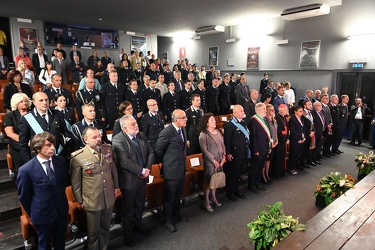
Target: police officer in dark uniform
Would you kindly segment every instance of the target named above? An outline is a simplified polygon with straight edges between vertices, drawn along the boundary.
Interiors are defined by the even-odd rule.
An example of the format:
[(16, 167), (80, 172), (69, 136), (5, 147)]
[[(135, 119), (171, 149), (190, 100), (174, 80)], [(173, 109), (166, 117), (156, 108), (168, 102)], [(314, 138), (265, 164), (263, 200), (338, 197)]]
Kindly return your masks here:
[(195, 64), (192, 65), (192, 69), (191, 73), (193, 73), (194, 77), (194, 82), (198, 83), (199, 79), (200, 81), (199, 76), (199, 71), (197, 69), (197, 65)]
[[(338, 128), (339, 116), (338, 101), (338, 97), (336, 94), (332, 94), (330, 98), (330, 103), (327, 105), (329, 106), (332, 119), (332, 136), (327, 137), (327, 138), (329, 145), (327, 145), (328, 150), (330, 147), (331, 149), (331, 150), (328, 155), (328, 156), (332, 156), (337, 155), (333, 152), (336, 152), (335, 147), (337, 141), (338, 135)], [(332, 149), (331, 147), (332, 145)]]
[(229, 73), (224, 76), (224, 81), (223, 83), (219, 85), (219, 98), (220, 110), (220, 114), (224, 115), (226, 114), (230, 114), (231, 101), (230, 97), (231, 91), (231, 86), (229, 82), (230, 81), (229, 77)]
[(164, 129), (165, 123), (163, 113), (158, 110), (158, 105), (155, 99), (149, 99), (147, 102), (147, 107), (149, 111), (143, 115), (140, 121), (140, 128), (146, 135), (150, 143), (152, 148), (154, 149), (155, 143), (157, 141), (159, 133)]
[(179, 109), (179, 96), (176, 92), (175, 94), (175, 86), (173, 81), (170, 81), (167, 86), (169, 91), (163, 95), (163, 109), (164, 117), (167, 122), (171, 122), (171, 116), (172, 112), (176, 109)]
[(236, 103), (237, 95), (236, 90), (237, 84), (238, 86), (237, 79), (236, 80), (237, 76), (235, 73), (232, 73), (230, 81), (231, 89), (231, 94), (230, 92), (231, 100), (231, 105), (235, 105)]
[(83, 120), (82, 109), (82, 105), (91, 103), (90, 104), (94, 105), (96, 114), (96, 118), (100, 120), (102, 119), (101, 99), (101, 95), (99, 91), (95, 89), (94, 90), (95, 83), (95, 79), (92, 77), (87, 77), (86, 80), (86, 87), (83, 89), (76, 92), (76, 109), (79, 120)]
[(206, 91), (204, 87), (205, 81), (202, 79), (198, 82), (197, 87), (198, 88), (193, 91), (193, 94), (198, 94), (200, 95), (201, 103), (200, 107), (201, 107), (205, 114), (207, 111), (206, 92)]
[(181, 79), (184, 81), (188, 80), (188, 74), (190, 73), (188, 69), (186, 67), (186, 62), (182, 61), (182, 67), (180, 71), (181, 71)]
[(146, 103), (147, 103), (147, 100), (152, 99), (156, 100), (157, 103), (159, 107), (162, 107), (162, 101), (160, 89), (156, 88), (156, 80), (152, 79), (150, 79), (149, 84), (149, 88), (146, 88), (142, 93), (142, 102), (143, 106), (142, 110), (144, 113), (144, 114), (148, 111)]
[(159, 73), (156, 69), (155, 63), (153, 61), (150, 65), (150, 69), (148, 71), (147, 69), (146, 75), (148, 75), (149, 76), (151, 80), (155, 80), (155, 82), (158, 78)]
[(125, 93), (125, 100), (131, 103), (133, 108), (133, 114), (136, 118), (140, 119), (141, 118), (143, 113), (142, 110), (142, 94), (139, 90), (138, 92), (138, 85), (137, 81), (133, 79), (134, 80), (131, 80), (129, 84), (130, 90)]
[[(264, 75), (264, 77), (260, 82), (259, 94), (261, 94), (262, 95), (265, 88), (268, 86), (269, 76), (267, 72), (265, 72)], [(302, 106), (301, 104), (300, 106)]]
[(170, 70), (170, 64), (167, 64), (167, 63), (163, 65), (163, 71), (164, 79), (165, 83), (168, 83), (173, 80), (173, 74)]
[(334, 144), (332, 149), (333, 153), (338, 154), (343, 153), (343, 151), (339, 150), (339, 147), (343, 138), (347, 126), (348, 120), (348, 107), (349, 99), (348, 95), (342, 95), (341, 98), (341, 102), (338, 106), (338, 113), (339, 111), (338, 117), (337, 136)]
[(206, 90), (207, 102), (207, 111), (214, 114), (216, 116), (220, 114), (219, 94), (218, 81), (218, 79), (217, 78), (213, 78), (212, 81), (212, 85), (208, 86)]
[(186, 87), (178, 93), (179, 95), (180, 109), (185, 110), (190, 107), (191, 103), (191, 99), (192, 91), (191, 92), (192, 83), (188, 80), (187, 79), (184, 83), (184, 87)]
[(191, 99), (192, 105), (187, 109), (185, 111), (188, 120), (186, 124), (187, 146), (188, 146), (187, 153), (188, 155), (201, 153), (198, 137), (199, 139), (199, 135), (197, 130), (200, 120), (204, 114), (203, 110), (200, 109), (200, 96), (197, 94), (192, 94)]
[(133, 72), (136, 80), (139, 86), (142, 84), (142, 79), (143, 73), (141, 68), (141, 64), (139, 62), (138, 64), (137, 62), (136, 67)]
[(67, 89), (63, 88), (61, 88), (62, 80), (61, 76), (57, 74), (54, 74), (52, 77), (52, 84), (51, 88), (48, 88), (44, 90), (44, 93), (46, 93), (48, 98), (50, 102), (50, 107), (54, 107), (56, 105), (51, 105), (55, 98), (56, 93), (57, 94), (60, 94), (64, 96), (66, 100), (66, 107), (70, 108), (74, 108), (74, 102), (72, 97), (72, 93)]
[(124, 85), (118, 83), (118, 74), (116, 71), (112, 71), (109, 75), (110, 82), (104, 84), (101, 91), (101, 98), (103, 110), (103, 118), (105, 118), (106, 125), (107, 129), (112, 130), (115, 120), (119, 117), (117, 110), (119, 106), (125, 99), (125, 94), (126, 90)]

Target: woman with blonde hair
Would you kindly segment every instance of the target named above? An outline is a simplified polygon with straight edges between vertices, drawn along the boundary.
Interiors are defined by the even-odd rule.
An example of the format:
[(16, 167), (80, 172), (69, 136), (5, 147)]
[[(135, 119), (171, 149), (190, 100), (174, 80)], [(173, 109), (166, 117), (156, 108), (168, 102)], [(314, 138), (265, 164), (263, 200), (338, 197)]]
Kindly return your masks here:
[(18, 168), (21, 166), (21, 159), (19, 145), (19, 124), (21, 117), (28, 113), (29, 109), (31, 105), (31, 101), (27, 95), (23, 93), (15, 93), (12, 97), (10, 102), (11, 104), (11, 111), (6, 113), (4, 121), (4, 127), (5, 133), (9, 138), (9, 152), (12, 157), (15, 169), (9, 169), (9, 177), (16, 178)]
[(266, 114), (265, 119), (266, 119), (268, 123), (271, 136), (271, 151), (267, 156), (263, 170), (262, 177), (262, 182), (266, 184), (268, 184), (272, 183), (269, 176), (269, 170), (273, 160), (274, 156), (274, 150), (278, 143), (277, 126), (277, 122), (274, 117), (275, 117), (275, 110), (273, 105), (267, 103), (266, 108)]
[(28, 69), (27, 69), (25, 60), (20, 60), (19, 59), (18, 64), (17, 70), (21, 72), (22, 76), (22, 83), (29, 85), (31, 89), (33, 94), (36, 92), (34, 85), (35, 81), (35, 79), (34, 72)]

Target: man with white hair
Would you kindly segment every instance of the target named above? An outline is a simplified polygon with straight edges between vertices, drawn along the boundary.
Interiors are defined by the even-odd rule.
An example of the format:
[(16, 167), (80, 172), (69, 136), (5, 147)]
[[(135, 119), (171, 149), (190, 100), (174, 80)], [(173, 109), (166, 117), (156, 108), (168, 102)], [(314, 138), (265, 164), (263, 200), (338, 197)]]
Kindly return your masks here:
[(106, 70), (104, 71), (101, 77), (101, 84), (105, 84), (105, 83), (109, 82), (109, 74), (110, 72), (115, 70), (114, 64), (112, 63), (108, 63)]

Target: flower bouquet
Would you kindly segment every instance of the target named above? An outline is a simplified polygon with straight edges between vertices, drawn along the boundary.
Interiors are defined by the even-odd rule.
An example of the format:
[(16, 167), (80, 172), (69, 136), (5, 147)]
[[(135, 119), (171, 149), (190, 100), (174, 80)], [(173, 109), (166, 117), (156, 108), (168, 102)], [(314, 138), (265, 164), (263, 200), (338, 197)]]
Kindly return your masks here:
[(358, 173), (358, 180), (362, 179), (375, 169), (375, 156), (373, 151), (369, 151), (369, 154), (367, 155), (361, 152), (358, 153), (360, 154), (355, 155), (355, 161), (359, 170)]

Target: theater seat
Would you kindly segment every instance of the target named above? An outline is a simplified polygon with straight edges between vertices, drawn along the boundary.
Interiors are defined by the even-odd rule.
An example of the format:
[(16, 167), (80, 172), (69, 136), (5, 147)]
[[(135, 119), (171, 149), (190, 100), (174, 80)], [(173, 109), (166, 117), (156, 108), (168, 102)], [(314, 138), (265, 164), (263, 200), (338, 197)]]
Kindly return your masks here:
[(203, 190), (203, 182), (204, 178), (203, 169), (203, 164), (202, 153), (198, 154), (196, 154), (187, 156), (186, 159), (186, 165), (187, 171), (191, 173), (192, 174), (192, 178), (193, 188), (198, 192)]
[(6, 155), (7, 159), (8, 169), (13, 172), (13, 176), (9, 176), (12, 177), (14, 178), (15, 177), (14, 174), (14, 164), (12, 158), (12, 157), (9, 152), (9, 143), (7, 146), (8, 150)]
[(161, 175), (160, 171), (161, 167), (161, 164), (153, 164), (151, 170), (150, 175), (154, 177), (153, 182), (146, 185), (146, 196), (148, 203), (147, 211), (148, 210), (158, 209), (163, 205), (164, 195), (164, 180)]

